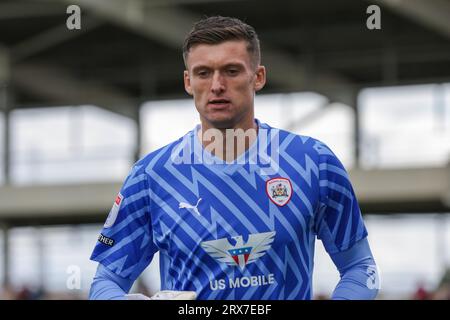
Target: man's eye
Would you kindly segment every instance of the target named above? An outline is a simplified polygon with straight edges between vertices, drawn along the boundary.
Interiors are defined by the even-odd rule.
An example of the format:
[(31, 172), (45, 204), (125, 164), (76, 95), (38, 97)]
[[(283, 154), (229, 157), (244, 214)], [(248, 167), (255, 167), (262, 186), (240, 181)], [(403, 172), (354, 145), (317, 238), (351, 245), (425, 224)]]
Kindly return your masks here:
[(228, 69), (227, 72), (229, 75), (237, 75), (239, 72), (239, 70), (235, 69)]
[(196, 74), (200, 77), (204, 77), (208, 76), (209, 72), (205, 70), (201, 71), (200, 71)]

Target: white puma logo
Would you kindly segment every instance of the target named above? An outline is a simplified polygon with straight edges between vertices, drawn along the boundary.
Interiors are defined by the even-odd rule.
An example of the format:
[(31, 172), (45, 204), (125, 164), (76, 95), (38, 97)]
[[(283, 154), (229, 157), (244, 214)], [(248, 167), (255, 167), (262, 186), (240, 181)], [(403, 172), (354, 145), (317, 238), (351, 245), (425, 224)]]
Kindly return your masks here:
[(200, 213), (197, 208), (199, 204), (202, 199), (203, 198), (199, 198), (196, 205), (194, 206), (188, 203), (182, 202), (179, 203), (179, 209), (184, 208), (188, 209), (192, 209), (193, 211), (199, 215), (200, 215)]

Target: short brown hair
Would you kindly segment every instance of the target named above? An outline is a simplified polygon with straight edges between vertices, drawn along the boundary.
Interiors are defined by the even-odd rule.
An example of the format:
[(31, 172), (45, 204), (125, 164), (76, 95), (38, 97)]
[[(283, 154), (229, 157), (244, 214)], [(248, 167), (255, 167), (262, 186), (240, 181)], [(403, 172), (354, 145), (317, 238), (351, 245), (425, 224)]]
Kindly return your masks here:
[(253, 27), (236, 18), (217, 16), (212, 16), (199, 21), (195, 23), (191, 31), (187, 35), (184, 41), (183, 48), (183, 57), (186, 68), (187, 68), (187, 55), (192, 47), (199, 44), (219, 44), (226, 41), (233, 40), (243, 40), (247, 42), (247, 49), (252, 58), (251, 61), (255, 67), (259, 65), (261, 57), (259, 40), (255, 30)]

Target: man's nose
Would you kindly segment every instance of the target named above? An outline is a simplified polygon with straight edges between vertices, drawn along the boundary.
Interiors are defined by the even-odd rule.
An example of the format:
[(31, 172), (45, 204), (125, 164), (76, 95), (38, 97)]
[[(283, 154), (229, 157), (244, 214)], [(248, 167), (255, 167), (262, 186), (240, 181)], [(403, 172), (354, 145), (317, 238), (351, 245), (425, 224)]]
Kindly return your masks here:
[(223, 78), (220, 74), (219, 72), (215, 72), (214, 77), (213, 75), (211, 90), (213, 93), (217, 95), (224, 92), (225, 90), (225, 83)]

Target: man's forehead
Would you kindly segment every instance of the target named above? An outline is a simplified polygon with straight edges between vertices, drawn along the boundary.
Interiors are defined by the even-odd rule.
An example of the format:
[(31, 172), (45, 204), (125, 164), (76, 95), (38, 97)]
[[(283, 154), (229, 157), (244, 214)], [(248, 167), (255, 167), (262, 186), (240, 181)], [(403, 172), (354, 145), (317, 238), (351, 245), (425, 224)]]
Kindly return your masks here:
[(197, 44), (190, 48), (187, 57), (187, 61), (191, 68), (199, 64), (205, 65), (206, 64), (215, 63), (219, 62), (223, 64), (235, 64), (250, 63), (250, 55), (247, 49), (247, 43), (243, 40), (234, 40), (230, 41), (226, 41), (218, 44)]
[(246, 40), (240, 39), (231, 39), (229, 40), (225, 40), (221, 42), (217, 43), (209, 44), (211, 43), (197, 43), (191, 46), (189, 50), (190, 51), (197, 48), (202, 48), (221, 47), (226, 46), (231, 47), (229, 46), (236, 47), (240, 47), (245, 48), (248, 46), (248, 42)]

